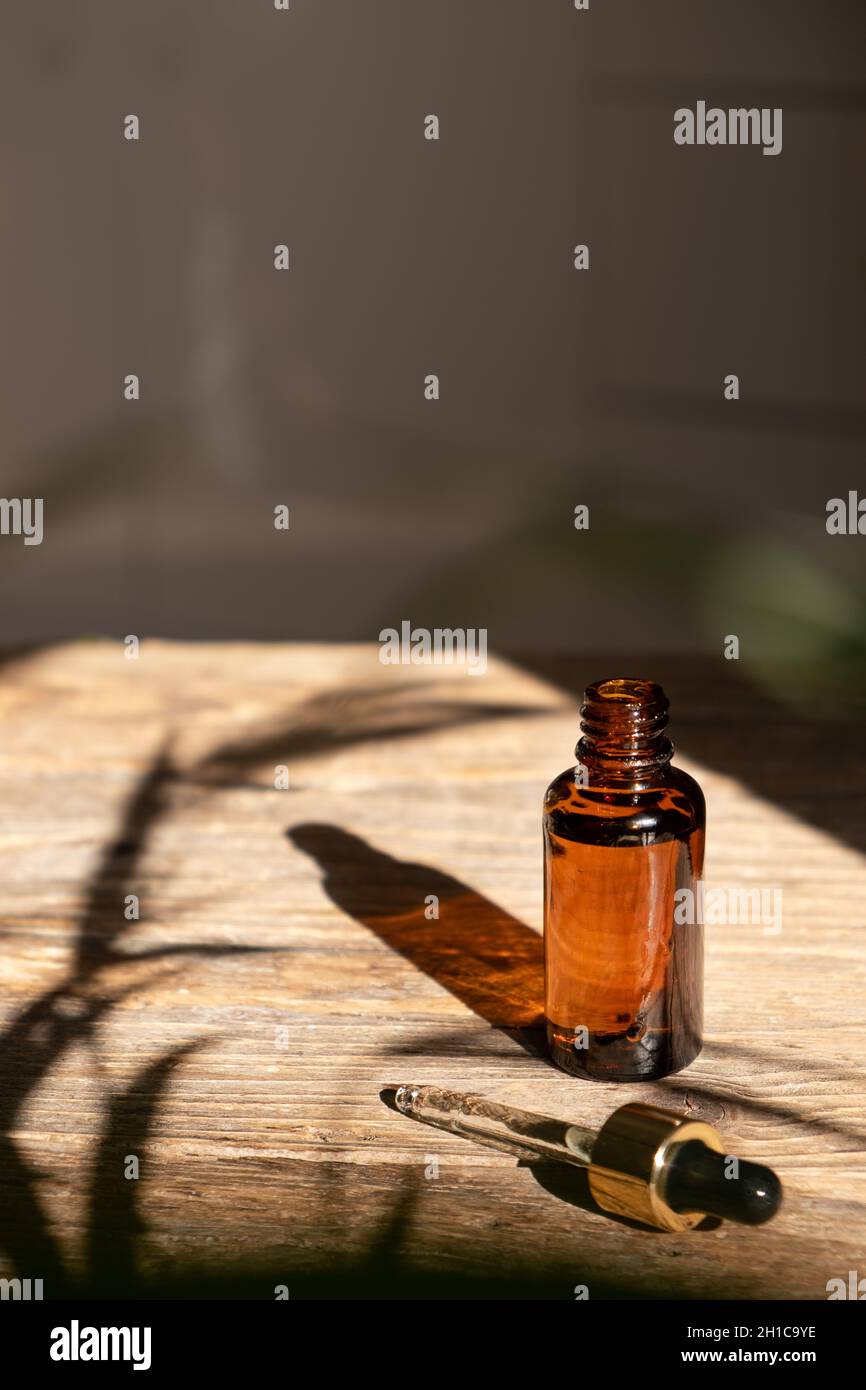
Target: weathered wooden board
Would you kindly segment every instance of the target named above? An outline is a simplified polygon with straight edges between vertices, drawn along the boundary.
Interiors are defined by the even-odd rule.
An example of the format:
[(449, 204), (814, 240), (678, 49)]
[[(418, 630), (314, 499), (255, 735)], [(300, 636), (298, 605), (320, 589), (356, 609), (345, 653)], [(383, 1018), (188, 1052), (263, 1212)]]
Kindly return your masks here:
[[(570, 1298), (579, 1283), (594, 1296), (825, 1298), (827, 1281), (865, 1268), (863, 901), (862, 754), (825, 755), (832, 735), (683, 660), (645, 671), (671, 685), (677, 760), (702, 781), (709, 805), (708, 882), (783, 889), (783, 929), (773, 936), (756, 924), (707, 929), (707, 1046), (693, 1067), (661, 1084), (622, 1088), (574, 1081), (547, 1065), (537, 1024), (540, 1006), (540, 804), (545, 784), (570, 761), (578, 730), (573, 689), (584, 679), (619, 673), (617, 663), (491, 662), (487, 674), (380, 666), (375, 646), (184, 645), (145, 641), (136, 662), (115, 642), (85, 642), (9, 658), (2, 674), (3, 987), (0, 996), (0, 1273), (44, 1278), (47, 1297), (68, 1291), (269, 1296), (280, 1282), (300, 1297), (479, 1293)], [(631, 1097), (673, 1105), (717, 1122), (735, 1152), (776, 1165), (786, 1185), (785, 1209), (771, 1226), (663, 1236), (632, 1229), (592, 1210), (579, 1174), (539, 1170), (404, 1119), (380, 1100), (381, 1087), (399, 1081), (433, 1081), (594, 1124)], [(426, 895), (440, 896), (440, 922), (423, 920)], [(140, 921), (124, 916), (129, 894), (140, 899)], [(289, 768), (289, 789), (274, 788), (276, 766)], [(140, 1178), (123, 1177), (129, 1154), (139, 1157)]]

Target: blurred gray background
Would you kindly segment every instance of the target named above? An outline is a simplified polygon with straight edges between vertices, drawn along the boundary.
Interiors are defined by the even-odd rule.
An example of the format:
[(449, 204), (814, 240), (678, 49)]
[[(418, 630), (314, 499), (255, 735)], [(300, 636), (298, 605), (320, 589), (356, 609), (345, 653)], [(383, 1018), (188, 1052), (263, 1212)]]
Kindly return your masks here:
[[(866, 486), (864, 376), (866, 9), (854, 0), (593, 0), (587, 14), (561, 0), (296, 0), (281, 14), (266, 0), (53, 0), (5, 6), (2, 22), (2, 495), (45, 497), (44, 545), (0, 537), (4, 642), (38, 642), (91, 634), (372, 641), (384, 625), (487, 626), (492, 648), (721, 652), (724, 634), (739, 634), (747, 665), (864, 656), (866, 538), (826, 535), (826, 499)], [(784, 108), (784, 152), (774, 159), (753, 148), (677, 148), (672, 112), (697, 102)], [(141, 375), (142, 400), (123, 401), (123, 376)], [(291, 532), (273, 530), (275, 504), (291, 506)], [(590, 245), (590, 272), (574, 271), (572, 247)], [(740, 375), (741, 401), (723, 400), (723, 377)], [(290, 245), (291, 271), (273, 269), (273, 246)], [(123, 140), (125, 114), (141, 117), (140, 142)], [(425, 401), (423, 379), (438, 372), (442, 399)], [(442, 121), (438, 144), (422, 138), (428, 112)], [(573, 530), (576, 504), (590, 506), (590, 531)]]

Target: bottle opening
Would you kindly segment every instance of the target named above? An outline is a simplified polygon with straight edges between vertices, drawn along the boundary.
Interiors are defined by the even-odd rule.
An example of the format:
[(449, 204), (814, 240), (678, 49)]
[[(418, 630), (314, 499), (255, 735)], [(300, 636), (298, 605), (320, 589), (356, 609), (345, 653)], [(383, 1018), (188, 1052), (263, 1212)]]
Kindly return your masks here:
[(657, 683), (647, 680), (632, 678), (615, 678), (591, 684), (585, 692), (585, 699), (598, 698), (605, 700), (612, 700), (632, 704), (645, 704), (661, 700), (667, 703), (662, 689)]

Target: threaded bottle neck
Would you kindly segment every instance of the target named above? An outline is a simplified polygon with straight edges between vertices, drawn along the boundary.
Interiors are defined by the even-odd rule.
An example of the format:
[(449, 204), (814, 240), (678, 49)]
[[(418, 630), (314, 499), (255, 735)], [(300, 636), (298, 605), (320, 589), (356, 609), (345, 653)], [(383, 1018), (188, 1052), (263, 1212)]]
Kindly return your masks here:
[(576, 749), (577, 757), (594, 774), (600, 773), (618, 780), (638, 781), (670, 761), (674, 750), (664, 731), (668, 723), (668, 700), (661, 686), (652, 681), (634, 678), (615, 678), (592, 683), (586, 688), (580, 712), (582, 737)]

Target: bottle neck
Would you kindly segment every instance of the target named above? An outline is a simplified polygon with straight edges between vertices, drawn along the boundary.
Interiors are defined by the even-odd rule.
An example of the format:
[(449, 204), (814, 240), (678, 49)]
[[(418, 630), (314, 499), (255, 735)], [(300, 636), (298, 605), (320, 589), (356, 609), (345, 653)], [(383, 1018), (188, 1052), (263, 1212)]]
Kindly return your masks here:
[(580, 713), (582, 736), (575, 753), (588, 774), (588, 784), (611, 783), (639, 786), (650, 781), (671, 759), (674, 749), (664, 731), (668, 723), (668, 701), (661, 686), (651, 681), (629, 678), (619, 678), (596, 682), (587, 687)]

